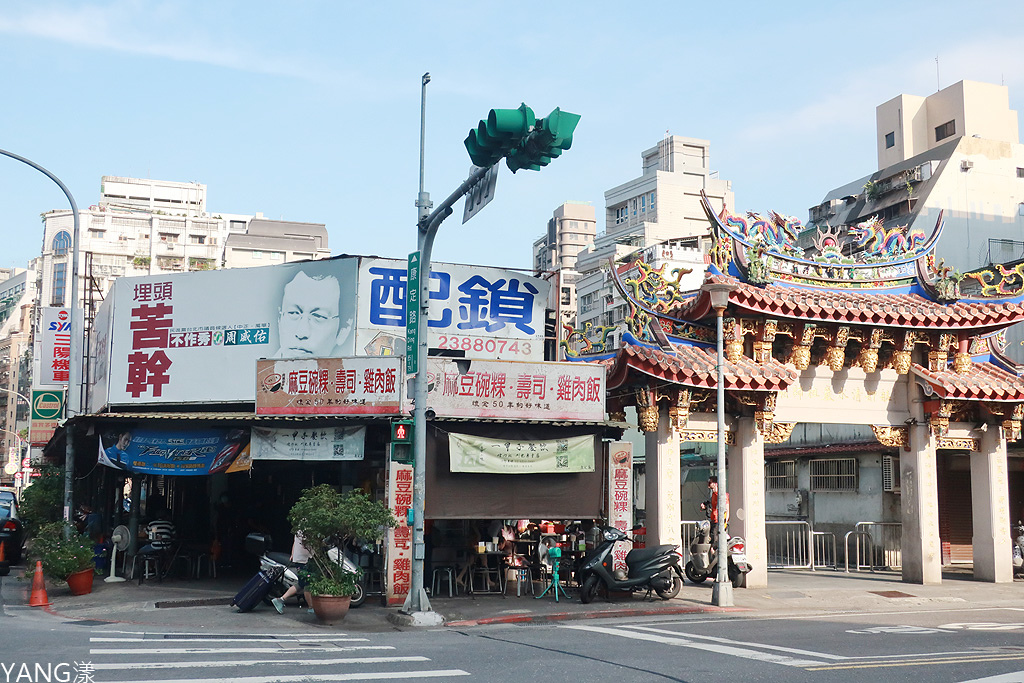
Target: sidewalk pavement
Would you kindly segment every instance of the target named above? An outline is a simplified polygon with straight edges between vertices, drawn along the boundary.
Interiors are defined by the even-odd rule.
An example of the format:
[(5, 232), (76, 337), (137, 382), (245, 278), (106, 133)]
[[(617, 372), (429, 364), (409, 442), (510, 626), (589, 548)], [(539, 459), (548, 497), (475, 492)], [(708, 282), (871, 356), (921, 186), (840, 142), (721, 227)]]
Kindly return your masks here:
[[(728, 613), (762, 617), (857, 612), (895, 612), (913, 609), (955, 610), (989, 606), (1024, 608), (1024, 579), (1002, 585), (974, 581), (969, 572), (955, 571), (944, 574), (942, 585), (925, 586), (901, 582), (898, 572), (848, 573), (826, 570), (811, 571), (783, 570), (770, 572), (768, 589), (735, 589), (733, 608), (711, 606), (711, 582), (699, 586), (686, 583), (677, 598), (645, 600), (642, 594), (610, 600), (600, 598), (585, 606), (574, 592), (556, 602), (549, 594), (537, 600), (533, 595), (518, 596), (510, 595), (436, 596), (430, 601), (434, 610), (443, 616), (446, 628), (465, 628), (494, 624), (517, 624), (617, 617), (711, 613)], [(41, 609), (28, 607), (31, 582), (17, 579), (23, 568), (13, 568), (10, 576), (0, 579), (0, 603), (7, 609), (42, 610), (82, 625), (117, 624), (186, 629), (243, 628), (253, 633), (281, 628), (283, 619), (293, 631), (329, 629), (305, 609), (289, 603), (283, 616), (265, 604), (244, 615), (228, 604), (246, 580), (237, 577), (197, 580), (169, 579), (162, 581), (108, 583), (96, 575), (92, 594), (72, 596), (65, 585), (46, 582), (50, 605)], [(344, 621), (344, 630), (373, 632), (403, 630), (388, 620), (400, 610), (381, 606), (379, 597), (369, 597), (364, 605), (349, 612)]]

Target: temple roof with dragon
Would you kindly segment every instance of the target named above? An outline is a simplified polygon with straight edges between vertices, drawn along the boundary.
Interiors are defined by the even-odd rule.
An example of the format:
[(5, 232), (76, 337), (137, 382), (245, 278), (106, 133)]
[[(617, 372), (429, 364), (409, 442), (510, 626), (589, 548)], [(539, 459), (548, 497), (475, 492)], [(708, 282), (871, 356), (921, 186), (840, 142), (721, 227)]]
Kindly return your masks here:
[[(925, 416), (937, 438), (944, 435), (950, 421), (1001, 424), (1009, 442), (1020, 438), (1024, 408), (1024, 379), (1005, 353), (1004, 329), (1024, 320), (1024, 264), (1011, 269), (997, 264), (962, 275), (936, 261), (934, 253), (943, 228), (941, 213), (931, 235), (898, 227), (886, 229), (880, 221), (818, 229), (814, 235), (802, 234), (800, 221), (771, 212), (767, 217), (751, 213), (743, 217), (715, 211), (705, 195), (701, 201), (710, 224), (712, 247), (704, 282), (732, 286), (724, 314), (724, 376), (728, 415), (752, 415), (763, 434), (772, 431), (776, 397), (812, 366), (824, 366), (835, 372), (859, 366), (867, 376), (888, 368), (915, 381), (925, 395)], [(629, 306), (622, 346), (614, 353), (605, 353), (604, 343), (613, 327), (579, 331), (568, 326), (562, 347), (568, 359), (605, 363), (608, 367), (608, 409), (613, 419), (623, 419), (625, 406), (635, 405), (642, 431), (657, 430), (658, 405), (666, 403), (675, 428), (683, 429), (690, 412), (714, 413), (717, 387), (715, 313), (708, 290), (681, 291), (679, 284), (684, 271), (664, 265), (657, 269), (640, 260), (625, 264), (610, 263), (609, 274)]]

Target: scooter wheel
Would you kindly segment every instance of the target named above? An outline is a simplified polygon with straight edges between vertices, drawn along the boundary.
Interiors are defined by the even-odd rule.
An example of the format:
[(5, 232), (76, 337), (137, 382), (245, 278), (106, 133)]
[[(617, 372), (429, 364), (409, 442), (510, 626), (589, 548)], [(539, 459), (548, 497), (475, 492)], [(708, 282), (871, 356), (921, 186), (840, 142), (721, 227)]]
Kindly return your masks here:
[(597, 596), (600, 585), (600, 580), (598, 576), (592, 574), (585, 580), (580, 593), (580, 599), (583, 604), (589, 604)]
[(351, 596), (350, 605), (351, 608), (359, 607), (365, 602), (366, 596), (365, 587), (362, 580), (356, 581), (356, 592)]
[(663, 590), (656, 589), (655, 591), (658, 595), (658, 596), (664, 600), (669, 600), (677, 596), (680, 591), (683, 584), (683, 580), (678, 575), (674, 574), (671, 577), (671, 584), (670, 588)]
[(696, 569), (691, 560), (684, 566), (684, 572), (687, 578), (694, 584), (702, 584), (708, 577), (708, 573)]

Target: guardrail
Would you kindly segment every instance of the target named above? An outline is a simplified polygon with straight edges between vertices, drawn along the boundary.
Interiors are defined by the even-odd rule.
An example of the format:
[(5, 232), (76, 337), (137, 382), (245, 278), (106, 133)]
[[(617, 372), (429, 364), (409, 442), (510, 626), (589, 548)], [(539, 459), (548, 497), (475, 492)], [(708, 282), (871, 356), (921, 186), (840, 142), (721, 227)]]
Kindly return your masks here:
[(814, 532), (809, 522), (800, 520), (796, 521), (779, 520), (781, 521), (765, 521), (768, 562), (768, 569), (809, 569), (813, 571), (818, 568), (837, 568), (836, 559), (836, 536), (830, 532)]
[(860, 571), (866, 569), (870, 571), (881, 569), (900, 569), (902, 565), (901, 560), (902, 524), (897, 522), (860, 522), (855, 526), (855, 530), (847, 533), (844, 539), (845, 571), (850, 573), (850, 540), (854, 538), (854, 571)]

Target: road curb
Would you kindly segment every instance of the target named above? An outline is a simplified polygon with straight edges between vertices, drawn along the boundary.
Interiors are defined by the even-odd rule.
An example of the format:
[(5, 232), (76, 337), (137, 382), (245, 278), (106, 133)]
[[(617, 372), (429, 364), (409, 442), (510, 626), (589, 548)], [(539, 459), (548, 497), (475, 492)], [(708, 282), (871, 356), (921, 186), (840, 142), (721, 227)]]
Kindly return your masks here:
[(501, 624), (533, 623), (610, 618), (627, 618), (649, 616), (708, 613), (730, 613), (752, 611), (746, 608), (728, 607), (696, 606), (645, 609), (641, 608), (596, 611), (592, 612), (563, 612), (527, 615), (521, 614), (466, 620), (446, 621), (444, 626), (454, 628)]

